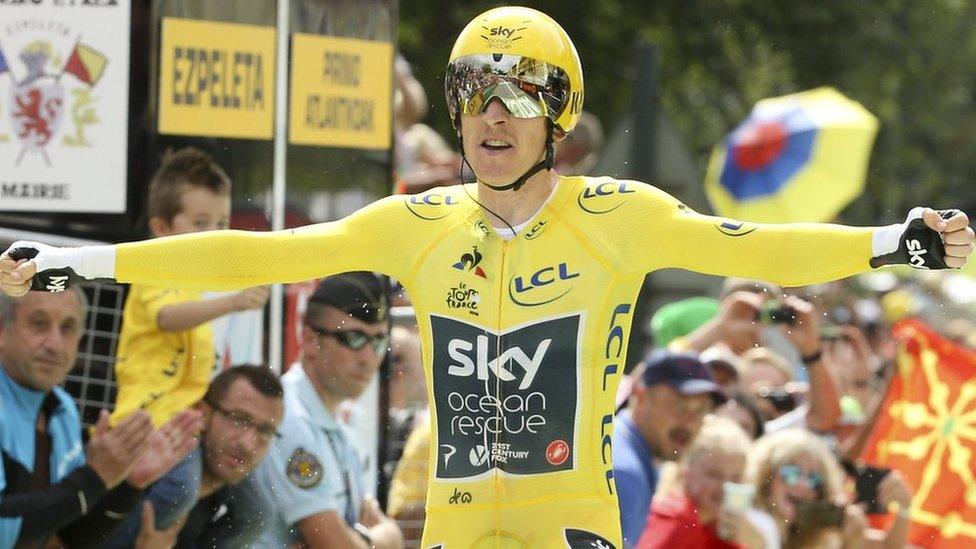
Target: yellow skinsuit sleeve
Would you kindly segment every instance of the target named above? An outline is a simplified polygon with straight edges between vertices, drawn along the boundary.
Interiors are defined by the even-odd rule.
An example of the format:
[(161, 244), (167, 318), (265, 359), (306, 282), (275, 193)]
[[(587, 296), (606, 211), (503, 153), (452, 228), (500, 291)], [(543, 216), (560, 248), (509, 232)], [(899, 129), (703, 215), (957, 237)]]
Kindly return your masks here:
[(115, 277), (119, 282), (132, 282), (161, 287), (194, 290), (231, 290), (273, 283), (291, 283), (343, 272), (363, 270), (381, 272), (395, 277), (407, 267), (397, 262), (408, 263), (411, 255), (404, 247), (410, 244), (401, 236), (408, 232), (397, 226), (401, 218), (402, 198), (391, 197), (372, 204), (341, 220), (288, 230), (269, 232), (217, 231), (162, 238), (117, 245)]
[(760, 279), (786, 286), (799, 286), (835, 280), (870, 270), (869, 261), (872, 255), (872, 237), (874, 229), (810, 223), (772, 224), (755, 224), (699, 214), (666, 193), (648, 185), (639, 185), (639, 200), (634, 201), (643, 211), (637, 215), (620, 216), (629, 227), (625, 229), (638, 237), (626, 240), (631, 257), (640, 258), (634, 265), (643, 272), (664, 268), (680, 268), (706, 274)]

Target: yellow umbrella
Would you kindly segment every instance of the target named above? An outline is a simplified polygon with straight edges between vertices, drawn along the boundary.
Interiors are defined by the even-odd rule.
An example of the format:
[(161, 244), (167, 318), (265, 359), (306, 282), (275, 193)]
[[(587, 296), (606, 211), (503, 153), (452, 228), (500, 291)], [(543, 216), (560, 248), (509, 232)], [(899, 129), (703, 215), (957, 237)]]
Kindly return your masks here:
[(721, 216), (756, 222), (830, 221), (863, 190), (870, 153), (878, 127), (878, 120), (860, 104), (847, 98), (832, 88), (823, 87), (804, 92), (761, 100), (746, 119), (714, 149), (705, 178), (705, 190), (712, 207)]

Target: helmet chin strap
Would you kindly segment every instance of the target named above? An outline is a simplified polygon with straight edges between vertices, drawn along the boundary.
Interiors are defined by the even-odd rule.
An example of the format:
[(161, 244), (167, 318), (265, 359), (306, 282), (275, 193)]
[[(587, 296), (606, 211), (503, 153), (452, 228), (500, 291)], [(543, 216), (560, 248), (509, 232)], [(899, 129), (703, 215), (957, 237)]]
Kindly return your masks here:
[[(509, 190), (518, 191), (530, 178), (543, 169), (548, 170), (552, 169), (554, 162), (554, 129), (552, 121), (547, 118), (546, 123), (547, 127), (546, 152), (545, 158), (534, 165), (530, 168), (520, 177), (511, 183), (506, 185), (493, 185), (483, 182), (482, 183), (492, 190), (501, 191)], [(463, 141), (459, 131), (458, 137), (461, 150), (462, 162), (467, 165), (474, 172), (464, 153)], [(465, 181), (463, 175), (463, 168), (462, 170), (462, 182), (467, 183), (471, 183), (475, 181)]]

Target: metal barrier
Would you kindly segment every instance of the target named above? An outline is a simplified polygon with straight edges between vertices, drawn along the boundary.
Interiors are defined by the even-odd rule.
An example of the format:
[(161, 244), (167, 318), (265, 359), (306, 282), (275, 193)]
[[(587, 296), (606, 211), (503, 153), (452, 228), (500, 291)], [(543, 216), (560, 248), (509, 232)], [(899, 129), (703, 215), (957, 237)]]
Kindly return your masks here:
[(76, 399), (83, 423), (86, 427), (96, 423), (100, 409), (114, 410), (116, 387), (114, 375), (115, 356), (122, 319), (123, 308), (128, 287), (124, 285), (105, 283), (88, 283), (81, 286), (89, 300), (89, 307), (84, 334), (80, 344), (74, 369), (70, 372), (63, 383), (64, 388)]

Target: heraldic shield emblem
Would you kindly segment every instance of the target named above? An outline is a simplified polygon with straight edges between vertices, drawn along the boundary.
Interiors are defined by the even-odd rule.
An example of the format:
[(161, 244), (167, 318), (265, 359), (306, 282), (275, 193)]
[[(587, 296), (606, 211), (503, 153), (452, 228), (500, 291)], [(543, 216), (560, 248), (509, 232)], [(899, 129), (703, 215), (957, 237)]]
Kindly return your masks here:
[(45, 157), (45, 161), (50, 164), (45, 149), (53, 136), (57, 134), (63, 119), (64, 87), (52, 77), (46, 76), (31, 82), (11, 87), (10, 110), (11, 125), (22, 147), (16, 163), (20, 163), (26, 153), (39, 153)]

